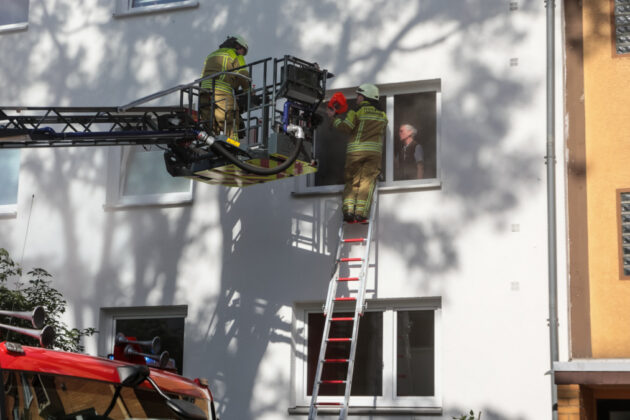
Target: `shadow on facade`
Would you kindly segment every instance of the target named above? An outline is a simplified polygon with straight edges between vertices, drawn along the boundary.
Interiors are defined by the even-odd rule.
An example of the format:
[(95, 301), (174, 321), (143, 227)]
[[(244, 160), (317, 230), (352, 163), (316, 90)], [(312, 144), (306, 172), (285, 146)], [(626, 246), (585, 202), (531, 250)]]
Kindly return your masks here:
[[(346, 11), (343, 2), (307, 2), (299, 5), (278, 0), (229, 2), (213, 5), (217, 19), (209, 22), (202, 14), (195, 15), (187, 31), (168, 38), (162, 35), (169, 25), (181, 25), (186, 12), (161, 15), (148, 19), (117, 19), (115, 33), (104, 33), (101, 26), (111, 19), (110, 2), (102, 0), (81, 28), (70, 24), (73, 2), (57, 1), (54, 14), (41, 3), (26, 35), (16, 39), (15, 50), (31, 52), (16, 55), (10, 67), (0, 66), (0, 75), (6, 80), (23, 80), (19, 72), (28, 68), (32, 79), (42, 78), (53, 91), (40, 95), (29, 86), (27, 97), (19, 83), (5, 86), (4, 98), (46, 98), (48, 104), (96, 105), (95, 98), (118, 98), (116, 105), (197, 77), (204, 57), (236, 26), (252, 38), (251, 60), (267, 55), (292, 54), (327, 64), (338, 75), (349, 74), (353, 84), (378, 79), (397, 56), (445, 45), (454, 38), (465, 39), (482, 25), (506, 15), (506, 2), (499, 0), (484, 2), (483, 11), (463, 4), (445, 8), (441, 2), (417, 2), (403, 25), (391, 27), (411, 2), (407, 0), (378, 0), (357, 14)], [(194, 327), (204, 332), (189, 363), (200, 368), (196, 376), (206, 376), (217, 384), (222, 418), (251, 419), (274, 413), (286, 402), (291, 380), (279, 372), (261, 386), (259, 367), (271, 342), (291, 344), (291, 322), (281, 311), (295, 303), (281, 291), (303, 286), (300, 295), (322, 297), (329, 277), (339, 218), (332, 200), (287, 201), (294, 184), (289, 180), (242, 190), (235, 198), (222, 186), (217, 195), (223, 241), (221, 261), (207, 261), (208, 266), (221, 265), (220, 286), (216, 305), (195, 317), (205, 321)], [(442, 106), (442, 167), (444, 204), (459, 209), (447, 223), (437, 219), (406, 223), (396, 212), (382, 211), (378, 245), (398, 251), (412, 268), (421, 270), (425, 279), (458, 270), (461, 252), (455, 240), (477, 220), (490, 217), (498, 230), (508, 224), (507, 215), (542, 186), (544, 139), (531, 138), (532, 153), (511, 150), (507, 137), (510, 115), (523, 106), (530, 105), (539, 86), (511, 76), (508, 61), (504, 73), (498, 75), (475, 54), (482, 45), (464, 45), (452, 64), (464, 69), (455, 91), (445, 88)], [(117, 296), (113, 300), (142, 306), (151, 292), (159, 288), (162, 304), (174, 304), (181, 264), (185, 250), (199, 241), (212, 226), (196, 226), (191, 230), (192, 208), (184, 208), (176, 221), (158, 208), (106, 213), (100, 242), (101, 256), (98, 262), (83, 260), (79, 250), (86, 245), (74, 215), (84, 199), (69, 189), (58, 188), (59, 180), (70, 180), (87, 185), (102, 185), (102, 151), (74, 149), (48, 152), (46, 162), (31, 157), (23, 168), (38, 176), (43, 191), (59, 191), (44, 198), (61, 218), (63, 236), (55, 246), (63, 248), (64, 261), (41, 261), (41, 266), (64, 266), (74, 279), (89, 278), (93, 264), (99, 264), (94, 290), (64, 287), (68, 298), (77, 305), (75, 324), (82, 327), (82, 313), (101, 305), (100, 296)], [(406, 36), (427, 22), (439, 22), (450, 28), (432, 38), (429, 34), (416, 44), (403, 42)], [(497, 28), (506, 43), (517, 42), (525, 33), (506, 24)], [(128, 254), (133, 254), (133, 280), (130, 285), (120, 278), (120, 263), (128, 260)], [(92, 40), (69, 51), (68, 38), (85, 35)], [(118, 243), (114, 233), (119, 225), (131, 227), (123, 244)], [(350, 50), (351, 40), (363, 37), (369, 40), (362, 51)], [(265, 392), (264, 407), (249, 406), (257, 392)], [(304, 26), (321, 27), (315, 40), (306, 37)], [(509, 418), (487, 409), (483, 418), (500, 420)], [(533, 1), (523, 1), (520, 9), (527, 14), (534, 9)], [(436, 254), (426, 249), (429, 242), (440, 251)], [(40, 67), (30, 64), (37, 58), (46, 64)], [(49, 28), (64, 28), (63, 33), (53, 33)], [(98, 73), (92, 66), (110, 70)]]

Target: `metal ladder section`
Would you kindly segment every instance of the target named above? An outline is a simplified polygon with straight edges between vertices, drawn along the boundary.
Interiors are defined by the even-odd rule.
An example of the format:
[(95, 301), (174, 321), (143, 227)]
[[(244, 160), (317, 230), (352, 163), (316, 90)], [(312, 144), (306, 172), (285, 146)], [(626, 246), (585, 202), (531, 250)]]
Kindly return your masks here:
[[(336, 267), (330, 281), (324, 309), (325, 320), (315, 377), (308, 419), (313, 420), (317, 418), (318, 408), (334, 408), (339, 407), (339, 420), (347, 419), (351, 391), (360, 319), (365, 309), (365, 295), (370, 252), (377, 203), (378, 189), (375, 188), (372, 199), (370, 218), (365, 222), (342, 223), (339, 232), (339, 240), (335, 260)], [(321, 384), (343, 384), (345, 388), (343, 399), (339, 401), (318, 402), (319, 392)], [(330, 379), (322, 380), (323, 371), (330, 365), (347, 364), (347, 372), (346, 379)], [(326, 358), (327, 345), (332, 342), (349, 344), (348, 358)], [(351, 337), (336, 338), (329, 337), (332, 323), (352, 324), (352, 332)], [(341, 302), (355, 302), (354, 317), (339, 316), (335, 314), (335, 304)], [(366, 225), (367, 233), (365, 237), (353, 238), (345, 238), (345, 227), (356, 224)], [(357, 245), (358, 243), (364, 247), (363, 257), (355, 257), (341, 258), (343, 245)], [(340, 265), (345, 264), (352, 264), (361, 262), (360, 271), (358, 277), (340, 277)], [(356, 291), (349, 291), (355, 296), (336, 296), (339, 282), (357, 282), (358, 286)]]

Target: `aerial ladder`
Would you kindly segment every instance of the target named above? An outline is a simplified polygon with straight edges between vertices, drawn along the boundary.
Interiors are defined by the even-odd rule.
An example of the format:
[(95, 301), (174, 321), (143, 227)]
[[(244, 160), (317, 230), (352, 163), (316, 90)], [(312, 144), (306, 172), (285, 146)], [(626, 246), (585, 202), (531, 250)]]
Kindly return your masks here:
[[(0, 106), (0, 149), (50, 147), (115, 146), (155, 146), (163, 149), (166, 169), (173, 177), (186, 177), (206, 183), (242, 187), (317, 171), (317, 163), (313, 158), (314, 129), (322, 121), (317, 109), (326, 95), (326, 80), (333, 75), (317, 65), (286, 54), (283, 58), (265, 58), (242, 67), (249, 70), (249, 78), (234, 70), (231, 75), (247, 79), (250, 89), (235, 93), (234, 103), (238, 105), (243, 123), (233, 131), (239, 132), (238, 138), (229, 138), (223, 133), (229, 130), (216, 130), (214, 123), (214, 108), (223, 105), (214, 101), (214, 84), (225, 72), (220, 72), (152, 94), (121, 106), (111, 107), (46, 107)], [(200, 94), (212, 98), (210, 120), (201, 120), (198, 107)], [(149, 105), (158, 101), (162, 103), (174, 95), (179, 95), (176, 105)], [(202, 88), (201, 83), (211, 80), (211, 88)]]
[[(366, 309), (366, 284), (372, 245), (378, 195), (378, 189), (375, 188), (372, 198), (370, 218), (362, 222), (343, 222), (339, 230), (339, 242), (336, 253), (334, 269), (329, 284), (324, 309), (325, 320), (313, 386), (308, 420), (316, 420), (319, 411), (339, 410), (339, 420), (345, 420), (348, 416), (358, 339), (360, 321)], [(343, 347), (339, 355), (329, 351), (329, 344)], [(344, 288), (348, 291), (340, 292), (339, 284), (354, 285), (356, 286)], [(357, 250), (347, 250), (346, 247), (361, 247)], [(328, 387), (329, 392), (322, 392), (322, 387)], [(357, 232), (358, 227), (360, 237), (355, 236)], [(351, 274), (358, 269), (358, 275)], [(342, 394), (331, 398), (331, 395)], [(350, 331), (349, 337), (345, 332)]]

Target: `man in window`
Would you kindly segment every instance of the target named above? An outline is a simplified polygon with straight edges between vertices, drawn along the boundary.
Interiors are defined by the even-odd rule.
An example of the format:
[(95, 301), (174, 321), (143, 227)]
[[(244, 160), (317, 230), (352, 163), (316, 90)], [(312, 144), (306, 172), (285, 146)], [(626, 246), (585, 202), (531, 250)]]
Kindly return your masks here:
[[(358, 95), (356, 100), (358, 107), (357, 111), (351, 110), (346, 114), (346, 119), (335, 118), (331, 121), (334, 128), (351, 135), (346, 151), (346, 160), (344, 172), (345, 188), (344, 186), (342, 208), (344, 221), (348, 222), (359, 221), (365, 221), (369, 216), (371, 201), (377, 178), (380, 173), (384, 133), (388, 121), (385, 113), (378, 109), (379, 91), (374, 84), (363, 84), (355, 91)], [(327, 112), (329, 117), (333, 118), (335, 111), (328, 107)]]
[[(229, 74), (235, 69), (246, 65), (244, 57), (248, 51), (248, 44), (241, 35), (230, 36), (220, 45), (219, 49), (208, 55), (205, 61), (201, 77), (205, 77), (222, 72), (227, 72), (204, 81), (200, 84), (203, 89), (208, 89), (210, 93), (200, 93), (200, 115), (202, 121), (207, 122), (211, 119), (212, 108), (214, 105), (214, 118), (212, 130), (215, 135), (222, 132), (231, 138), (238, 139), (237, 133), (240, 121), (240, 114), (237, 101), (235, 99), (235, 93), (240, 89), (244, 92), (249, 91), (249, 73), (247, 68), (241, 68), (233, 74)], [(215, 90), (212, 95), (213, 85)]]
[(397, 174), (396, 179), (400, 180), (417, 179), (422, 179), (424, 174), (424, 154), (423, 149), (419, 142), (415, 139), (418, 131), (415, 127), (409, 124), (402, 124), (399, 129), (399, 137), (402, 144), (402, 148), (398, 156), (396, 164)]

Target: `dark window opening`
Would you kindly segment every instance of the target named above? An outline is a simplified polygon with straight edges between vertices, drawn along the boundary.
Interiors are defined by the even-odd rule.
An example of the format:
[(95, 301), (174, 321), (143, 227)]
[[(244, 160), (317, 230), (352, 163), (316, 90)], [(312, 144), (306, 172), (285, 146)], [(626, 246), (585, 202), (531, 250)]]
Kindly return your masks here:
[(133, 337), (139, 341), (151, 340), (154, 336), (160, 336), (162, 351), (168, 351), (170, 358), (174, 359), (176, 367), (178, 373), (181, 374), (183, 370), (183, 354), (184, 332), (184, 318), (180, 317), (172, 318), (153, 318), (131, 319), (116, 319), (115, 335), (121, 332), (127, 337)]
[[(383, 380), (382, 376), (383, 358), (382, 342), (383, 338), (383, 312), (366, 312), (360, 320), (355, 364), (352, 381), (351, 396), (381, 396)], [(324, 314), (311, 312), (308, 316), (308, 358), (307, 395), (312, 395), (313, 388), (325, 320)], [(346, 380), (347, 368), (347, 363), (331, 363), (325, 365), (322, 375), (322, 380), (331, 379)], [(327, 344), (326, 358), (339, 359), (349, 357), (350, 343), (334, 343)], [(334, 323), (330, 331), (329, 337), (350, 337), (352, 333), (352, 323), (347, 321), (342, 323)], [(345, 384), (321, 384), (319, 395), (336, 396), (344, 396)], [(352, 317), (354, 313), (338, 313), (339, 317)]]

